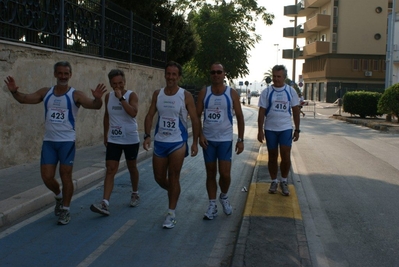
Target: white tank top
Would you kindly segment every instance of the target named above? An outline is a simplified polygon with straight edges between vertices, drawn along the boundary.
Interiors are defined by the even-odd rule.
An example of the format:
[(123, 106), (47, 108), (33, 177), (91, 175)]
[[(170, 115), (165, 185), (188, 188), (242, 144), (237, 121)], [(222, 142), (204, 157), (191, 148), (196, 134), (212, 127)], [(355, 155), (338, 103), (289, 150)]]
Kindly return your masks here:
[(188, 112), (185, 105), (185, 89), (180, 88), (175, 95), (169, 96), (164, 93), (164, 88), (162, 88), (158, 94), (156, 106), (158, 111), (158, 119), (155, 131), (154, 141), (166, 142), (170, 143), (175, 142), (187, 141), (188, 137), (187, 126), (187, 122)]
[(204, 100), (203, 133), (206, 139), (210, 141), (233, 141), (233, 102), (231, 96), (231, 88), (227, 85), (222, 95), (216, 95), (212, 93), (211, 86), (206, 87), (206, 94)]
[[(131, 144), (135, 144), (140, 142), (139, 138), (138, 129), (136, 118), (131, 117), (127, 112), (123, 109), (121, 101), (116, 97), (114, 92), (112, 90), (109, 95), (107, 106), (109, 117), (108, 142), (118, 144), (125, 144), (123, 145)], [(123, 96), (127, 99), (124, 101), (128, 101), (132, 91), (128, 90)]]
[(45, 130), (44, 141), (54, 141), (58, 142), (67, 141), (75, 141), (76, 137), (75, 128), (75, 121), (77, 114), (79, 108), (74, 101), (73, 95), (75, 90), (74, 88), (70, 87), (68, 91), (63, 95), (58, 96), (54, 95), (54, 87), (51, 87), (44, 97), (45, 117)]

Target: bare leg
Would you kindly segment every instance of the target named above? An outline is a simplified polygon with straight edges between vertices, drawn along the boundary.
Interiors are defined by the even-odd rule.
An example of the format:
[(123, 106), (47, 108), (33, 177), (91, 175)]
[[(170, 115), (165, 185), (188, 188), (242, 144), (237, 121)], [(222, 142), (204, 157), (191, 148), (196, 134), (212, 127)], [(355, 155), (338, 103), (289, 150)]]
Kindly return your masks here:
[(106, 163), (106, 174), (104, 182), (104, 188), (103, 199), (110, 200), (110, 197), (113, 190), (114, 184), (114, 179), (118, 169), (119, 165), (119, 161), (111, 160), (107, 160)]
[(67, 165), (62, 165), (61, 163), (59, 170), (62, 183), (63, 203), (64, 208), (65, 207), (69, 207), (70, 205), (73, 194), (74, 188), (72, 180), (72, 174), (73, 166)]
[(206, 182), (206, 186), (208, 194), (209, 199), (216, 199), (217, 191), (217, 184), (216, 177), (217, 167), (216, 162), (209, 162), (205, 164), (206, 168), (207, 177)]
[(231, 169), (231, 162), (229, 161), (219, 161), (219, 170), (220, 176), (219, 181), (219, 185), (222, 193), (227, 194), (228, 191), (231, 183), (231, 173), (230, 175)]

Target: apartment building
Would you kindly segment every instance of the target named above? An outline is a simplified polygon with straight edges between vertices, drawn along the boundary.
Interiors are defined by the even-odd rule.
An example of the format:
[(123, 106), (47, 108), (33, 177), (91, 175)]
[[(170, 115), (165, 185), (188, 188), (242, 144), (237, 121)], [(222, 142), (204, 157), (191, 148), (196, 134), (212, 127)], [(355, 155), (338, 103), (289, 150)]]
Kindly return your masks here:
[[(303, 86), (302, 90), (306, 99), (325, 102), (334, 102), (340, 94), (342, 95), (348, 91), (362, 90), (383, 92), (385, 88), (388, 17), (392, 8), (392, 0), (295, 0), (294, 5), (284, 6), (284, 15), (294, 19), (295, 23), (293, 28), (285, 28), (283, 32), (284, 37), (293, 38), (293, 48), (283, 50), (283, 58), (292, 59), (294, 67), (296, 59), (304, 59), (302, 70)], [(306, 39), (304, 47), (297, 47), (297, 38), (302, 38)], [(297, 18), (305, 18), (304, 23), (297, 25)]]

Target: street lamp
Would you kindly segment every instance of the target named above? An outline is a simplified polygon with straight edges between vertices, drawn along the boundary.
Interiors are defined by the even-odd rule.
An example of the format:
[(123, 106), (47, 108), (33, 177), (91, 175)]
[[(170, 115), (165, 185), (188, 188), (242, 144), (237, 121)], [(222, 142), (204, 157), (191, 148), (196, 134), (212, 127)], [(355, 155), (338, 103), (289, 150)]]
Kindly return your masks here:
[[(292, 61), (293, 59), (292, 65), (293, 63), (292, 70), (292, 81), (295, 82), (296, 68), (296, 56), (295, 52), (297, 47), (297, 34), (296, 30), (297, 28), (297, 16), (295, 16), (293, 21), (294, 23), (294, 28), (293, 32), (294, 38), (293, 44)], [(295, 6), (297, 6), (298, 2), (298, 0), (295, 0)]]
[(278, 49), (279, 45), (280, 44), (275, 44), (273, 45), (277, 47), (277, 59), (276, 57), (277, 61), (277, 66), (278, 64), (278, 57), (279, 47)]

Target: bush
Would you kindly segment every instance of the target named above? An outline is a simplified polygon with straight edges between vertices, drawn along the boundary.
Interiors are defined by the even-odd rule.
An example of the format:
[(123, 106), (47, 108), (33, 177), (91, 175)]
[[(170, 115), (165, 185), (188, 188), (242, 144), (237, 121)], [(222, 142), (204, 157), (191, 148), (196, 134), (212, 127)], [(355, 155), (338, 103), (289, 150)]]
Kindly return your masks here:
[(377, 116), (381, 116), (383, 113), (378, 112), (377, 106), (380, 98), (381, 98), (382, 94), (377, 92), (356, 91), (354, 92), (348, 92), (344, 95), (343, 102), (343, 111), (354, 115), (358, 115), (362, 118), (365, 118), (367, 116), (373, 117)]
[(387, 114), (390, 115), (392, 114), (399, 118), (399, 83), (393, 85), (385, 90), (385, 91), (382, 95), (378, 103), (378, 111), (383, 114)]

